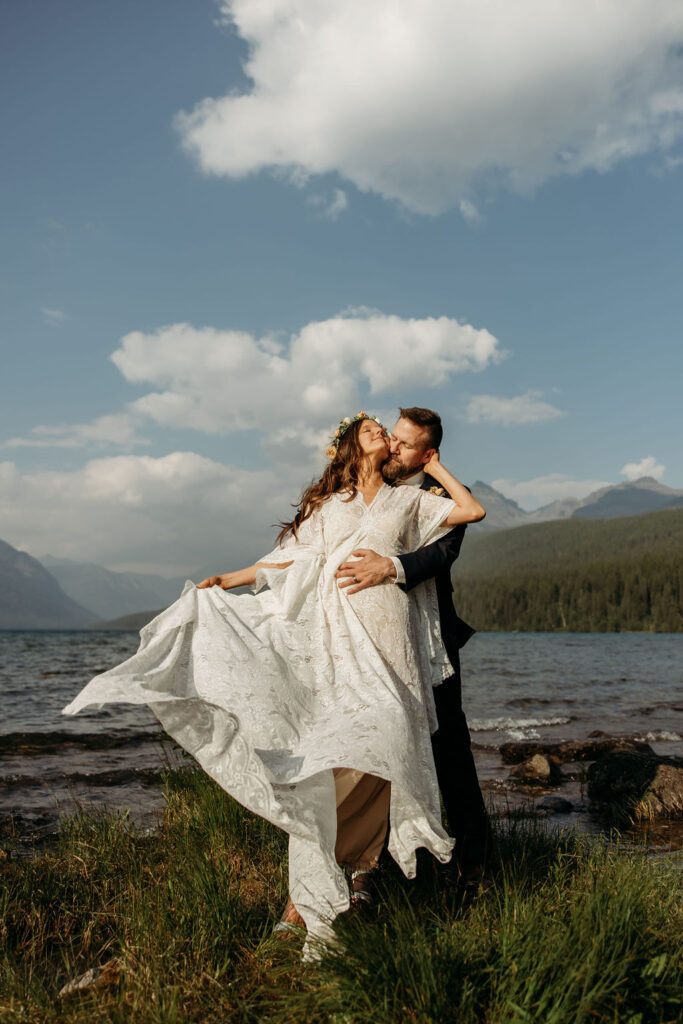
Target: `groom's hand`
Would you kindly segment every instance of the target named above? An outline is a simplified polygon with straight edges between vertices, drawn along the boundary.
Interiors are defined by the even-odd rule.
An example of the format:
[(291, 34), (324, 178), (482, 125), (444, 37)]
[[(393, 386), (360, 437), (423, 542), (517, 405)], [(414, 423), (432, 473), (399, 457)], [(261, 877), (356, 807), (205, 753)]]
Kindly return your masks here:
[(387, 579), (396, 577), (396, 569), (392, 559), (381, 555), (370, 549), (356, 549), (350, 554), (355, 560), (342, 563), (334, 575), (339, 581), (338, 586), (346, 589), (347, 594), (352, 594), (369, 587), (382, 583)]

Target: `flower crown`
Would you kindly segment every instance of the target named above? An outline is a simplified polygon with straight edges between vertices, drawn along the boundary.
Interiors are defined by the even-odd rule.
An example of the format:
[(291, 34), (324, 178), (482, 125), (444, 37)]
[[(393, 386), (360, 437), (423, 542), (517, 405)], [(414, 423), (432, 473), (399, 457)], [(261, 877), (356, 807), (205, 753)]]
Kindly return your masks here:
[(361, 411), (353, 417), (346, 417), (340, 420), (338, 428), (335, 431), (333, 441), (326, 450), (326, 454), (329, 459), (334, 459), (337, 453), (341, 439), (350, 426), (360, 420), (368, 419), (372, 419), (382, 427), (386, 429), (377, 416), (370, 416), (365, 411)]

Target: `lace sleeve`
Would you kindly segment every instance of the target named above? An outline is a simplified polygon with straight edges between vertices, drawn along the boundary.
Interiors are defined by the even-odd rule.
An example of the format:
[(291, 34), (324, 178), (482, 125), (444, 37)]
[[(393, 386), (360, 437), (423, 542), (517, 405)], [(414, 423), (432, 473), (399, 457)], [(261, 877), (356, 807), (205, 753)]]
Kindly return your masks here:
[(452, 531), (452, 526), (441, 527), (441, 524), (458, 505), (451, 499), (432, 494), (421, 489), (417, 494), (417, 499), (411, 524), (411, 550), (423, 547)]

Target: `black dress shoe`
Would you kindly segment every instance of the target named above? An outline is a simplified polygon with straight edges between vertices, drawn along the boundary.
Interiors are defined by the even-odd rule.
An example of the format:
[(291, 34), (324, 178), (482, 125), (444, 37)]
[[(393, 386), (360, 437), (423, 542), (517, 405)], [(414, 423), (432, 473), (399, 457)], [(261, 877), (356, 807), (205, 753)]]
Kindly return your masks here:
[(460, 876), (462, 883), (468, 890), (472, 891), (487, 890), (492, 884), (492, 879), (489, 873), (485, 862), (471, 862), (460, 866)]

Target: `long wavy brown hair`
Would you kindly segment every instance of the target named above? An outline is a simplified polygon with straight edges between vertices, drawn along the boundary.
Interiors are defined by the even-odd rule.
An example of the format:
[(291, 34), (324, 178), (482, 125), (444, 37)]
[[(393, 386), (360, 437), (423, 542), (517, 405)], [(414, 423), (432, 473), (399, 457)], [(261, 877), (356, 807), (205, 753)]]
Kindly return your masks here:
[(314, 511), (338, 491), (349, 491), (348, 502), (355, 497), (360, 474), (364, 466), (365, 455), (359, 440), (360, 429), (365, 420), (358, 420), (350, 425), (342, 436), (334, 457), (324, 471), (321, 478), (304, 490), (296, 506), (297, 511), (292, 521), (278, 523), (282, 528), (277, 537), (277, 541), (281, 546), (290, 530), (296, 539), (300, 525), (311, 516)]

